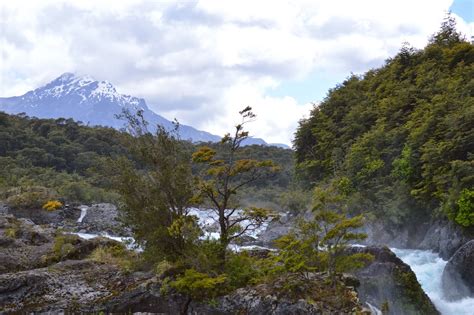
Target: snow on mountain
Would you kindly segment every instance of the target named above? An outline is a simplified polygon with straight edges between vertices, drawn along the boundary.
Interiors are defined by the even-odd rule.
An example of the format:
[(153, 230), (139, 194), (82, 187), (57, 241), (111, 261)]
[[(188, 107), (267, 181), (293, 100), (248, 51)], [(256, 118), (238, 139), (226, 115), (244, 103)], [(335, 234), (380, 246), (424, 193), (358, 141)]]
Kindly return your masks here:
[[(125, 122), (116, 118), (116, 115), (121, 113), (123, 109), (127, 109), (134, 113), (138, 110), (143, 110), (144, 117), (151, 127), (161, 125), (169, 130), (173, 128), (173, 123), (149, 109), (144, 99), (118, 93), (115, 87), (109, 81), (98, 81), (90, 76), (77, 76), (71, 73), (64, 73), (53, 81), (21, 96), (0, 98), (0, 110), (12, 114), (25, 113), (29, 116), (41, 118), (72, 118), (77, 121), (81, 121), (85, 124), (107, 126), (119, 129), (125, 127)], [(219, 141), (220, 137), (207, 132), (198, 130), (190, 126), (180, 125), (180, 138), (197, 142), (212, 142)], [(249, 138), (243, 144), (248, 145), (255, 144), (262, 145), (267, 145), (264, 140), (257, 138)]]

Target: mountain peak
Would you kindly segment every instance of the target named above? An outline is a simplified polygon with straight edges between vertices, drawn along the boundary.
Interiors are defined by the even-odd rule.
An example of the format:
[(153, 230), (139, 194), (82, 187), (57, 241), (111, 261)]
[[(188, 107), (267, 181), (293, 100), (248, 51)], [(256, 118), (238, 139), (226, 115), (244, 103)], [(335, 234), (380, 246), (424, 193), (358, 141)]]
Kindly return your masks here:
[(80, 82), (92, 82), (96, 81), (94, 78), (88, 75), (81, 76), (77, 76), (76, 74), (68, 72), (66, 72), (48, 84), (47, 85), (52, 84), (50, 83), (63, 84), (68, 84)]
[[(47, 84), (21, 96), (6, 98), (0, 98), (0, 110), (13, 114), (24, 112), (31, 116), (42, 118), (72, 118), (93, 125), (109, 126), (120, 129), (124, 127), (124, 121), (116, 119), (116, 115), (121, 113), (123, 109), (127, 109), (134, 113), (138, 110), (143, 110), (145, 118), (151, 127), (160, 125), (171, 131), (174, 126), (172, 122), (157, 114), (148, 108), (144, 99), (122, 94), (117, 91), (113, 84), (108, 81), (99, 81), (88, 75), (80, 76), (70, 72), (66, 72)], [(180, 135), (182, 139), (198, 142), (219, 141), (220, 137), (204, 131), (197, 130), (190, 126), (180, 125)], [(252, 144), (267, 145), (264, 140), (256, 138), (250, 138), (245, 141), (246, 145)]]
[(64, 73), (55, 80), (54, 81), (68, 82), (72, 80), (74, 77), (75, 79), (75, 74), (67, 72), (65, 73)]
[(92, 98), (98, 101), (105, 98), (111, 101), (118, 101), (122, 106), (131, 103), (136, 106), (140, 103), (140, 99), (134, 98), (127, 95), (123, 95), (119, 94), (114, 86), (108, 81), (97, 81), (90, 75), (79, 76), (73, 73), (66, 72), (47, 84), (28, 93), (26, 95), (36, 98), (52, 97), (58, 99), (70, 95), (77, 95), (82, 99), (81, 103)]

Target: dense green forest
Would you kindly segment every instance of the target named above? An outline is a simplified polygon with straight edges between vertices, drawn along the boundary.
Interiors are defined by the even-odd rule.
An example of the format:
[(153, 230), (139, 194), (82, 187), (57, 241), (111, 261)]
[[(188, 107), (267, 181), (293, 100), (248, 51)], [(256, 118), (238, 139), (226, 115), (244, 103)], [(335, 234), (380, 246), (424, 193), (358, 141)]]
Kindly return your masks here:
[(308, 187), (323, 186), (333, 182), (351, 192), (351, 207), (355, 213), (366, 211), (390, 224), (402, 225), (408, 222), (425, 222), (434, 216), (446, 216), (465, 227), (474, 225), (474, 46), (468, 42), (456, 31), (453, 19), (448, 16), (438, 33), (433, 35), (425, 49), (417, 50), (405, 44), (396, 56), (387, 60), (384, 66), (369, 71), (362, 75), (353, 75), (339, 85), (329, 91), (324, 101), (312, 110), (309, 118), (300, 121), (295, 137), (294, 144), (298, 176)]
[[(110, 161), (124, 156), (134, 161), (136, 169), (144, 168), (129, 151), (130, 135), (111, 128), (85, 126), (71, 119), (40, 119), (23, 115), (10, 115), (0, 112), (0, 191), (2, 199), (9, 199), (12, 205), (33, 206), (41, 206), (43, 201), (53, 198), (58, 198), (66, 202), (80, 202), (84, 203), (103, 202), (118, 202), (119, 197), (113, 185), (114, 171), (110, 169)], [(240, 155), (259, 160), (270, 159), (283, 166), (281, 171), (264, 184), (258, 180), (250, 186), (246, 194), (247, 199), (255, 201), (279, 203), (278, 199), (285, 196), (284, 191), (292, 185), (293, 163), (293, 151), (274, 147), (252, 146), (242, 147)], [(196, 144), (185, 143), (190, 153), (196, 149)], [(217, 144), (208, 143), (209, 146), (217, 148)]]

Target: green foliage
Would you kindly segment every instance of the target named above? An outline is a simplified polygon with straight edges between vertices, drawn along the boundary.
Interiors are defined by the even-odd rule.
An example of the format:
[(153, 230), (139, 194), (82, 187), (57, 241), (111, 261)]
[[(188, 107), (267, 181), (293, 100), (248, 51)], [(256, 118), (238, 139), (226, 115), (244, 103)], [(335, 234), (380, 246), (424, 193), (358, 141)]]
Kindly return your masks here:
[(404, 303), (405, 307), (404, 311), (408, 314), (415, 314), (419, 313), (424, 314), (429, 314), (433, 313), (433, 306), (430, 301), (424, 298), (425, 294), (414, 273), (410, 271), (408, 272), (399, 269), (395, 269), (395, 273), (394, 273), (396, 281), (405, 289), (405, 294), (408, 300)]
[[(134, 160), (121, 157), (110, 162), (110, 172), (115, 174), (114, 179), (115, 187), (120, 194), (123, 203), (121, 209), (123, 221), (132, 229), (136, 241), (144, 250), (144, 257), (152, 263), (165, 259), (174, 262), (183, 258), (195, 245), (201, 233), (195, 217), (188, 216), (188, 210), (193, 204), (193, 198), (191, 164), (191, 155), (185, 142), (181, 142), (177, 136), (176, 130), (169, 132), (159, 126), (154, 134), (147, 130), (147, 125), (139, 111), (136, 116), (125, 111), (123, 114), (128, 121), (130, 131), (135, 138), (127, 138), (126, 145), (129, 149)], [(140, 164), (142, 168), (137, 168), (136, 164)]]
[(54, 242), (52, 250), (52, 256), (47, 258), (55, 261), (59, 261), (65, 258), (74, 252), (75, 250), (74, 244), (76, 244), (78, 240), (78, 236), (74, 235), (65, 234), (61, 234), (56, 236)]
[[(116, 200), (116, 195), (107, 191), (112, 188), (107, 175), (102, 168), (104, 158), (118, 155), (125, 156), (127, 152), (126, 148), (120, 143), (125, 135), (110, 128), (94, 127), (86, 127), (70, 119), (42, 119), (32, 118), (22, 115), (10, 115), (0, 112), (0, 121), (4, 122), (0, 125), (0, 182), (0, 194), (13, 188), (25, 190), (33, 186), (42, 186), (56, 192), (56, 198), (61, 198), (71, 202), (104, 202)], [(41, 201), (32, 205), (31, 203), (25, 206), (42, 207)], [(24, 196), (27, 200), (31, 197)]]
[(272, 160), (260, 160), (244, 158), (239, 158), (238, 154), (243, 141), (248, 138), (248, 132), (244, 130), (244, 125), (256, 117), (248, 106), (239, 113), (242, 117), (242, 122), (236, 125), (234, 135), (226, 134), (221, 140), (219, 152), (207, 146), (200, 147), (192, 156), (193, 162), (201, 167), (199, 174), (195, 176), (195, 180), (198, 192), (194, 199), (204, 203), (217, 214), (218, 218), (220, 236), (219, 241), (221, 245), (219, 251), (221, 265), (225, 264), (227, 247), (231, 241), (240, 237), (246, 232), (257, 228), (272, 215), (271, 211), (257, 207), (249, 207), (240, 212), (241, 203), (237, 196), (245, 186), (268, 177), (280, 170)]
[[(57, 197), (68, 203), (93, 203), (104, 202), (119, 203), (119, 195), (114, 186), (115, 171), (107, 167), (109, 158), (116, 159), (120, 157), (131, 160), (133, 169), (142, 170), (147, 167), (136, 158), (142, 153), (133, 150), (137, 148), (129, 134), (109, 128), (84, 126), (70, 119), (42, 119), (32, 118), (22, 115), (10, 115), (0, 112), (0, 197), (6, 191), (13, 188), (25, 189), (31, 186), (42, 186), (57, 192)], [(270, 178), (257, 180), (249, 184), (244, 203), (248, 204), (268, 202), (267, 194), (271, 193), (275, 201), (279, 195), (279, 192), (284, 190), (293, 182), (293, 151), (286, 149), (253, 145), (244, 147), (237, 153), (238, 159), (273, 160), (283, 167), (282, 171)], [(182, 142), (182, 146), (192, 153), (194, 144)], [(210, 143), (206, 145), (218, 151), (222, 149), (221, 144)], [(194, 165), (193, 172), (199, 172), (198, 168)], [(163, 145), (163, 152), (169, 148)]]
[(134, 270), (137, 264), (138, 260), (137, 254), (128, 250), (123, 244), (117, 244), (112, 246), (102, 246), (98, 247), (90, 254), (89, 259), (98, 262), (114, 265), (119, 267), (122, 271), (126, 272), (130, 272)]
[(57, 198), (56, 192), (52, 190), (45, 187), (37, 186), (28, 186), (25, 188), (17, 188), (8, 190), (5, 194), (6, 196), (6, 201), (7, 205), (13, 209), (31, 209), (37, 208), (39, 209), (49, 200)]
[(305, 229), (303, 235), (298, 237), (296, 234), (288, 234), (278, 239), (275, 244), (279, 251), (275, 256), (270, 270), (270, 274), (295, 273), (299, 275), (302, 279), (306, 279), (309, 272), (317, 272), (325, 270), (325, 266), (327, 265), (327, 254), (321, 251), (317, 248), (319, 241), (319, 236), (314, 233), (309, 233), (308, 224), (301, 229)]
[(19, 230), (14, 227), (10, 227), (10, 228), (5, 229), (4, 234), (5, 236), (13, 239), (17, 238)]
[(231, 291), (238, 288), (257, 283), (262, 277), (262, 272), (259, 266), (258, 258), (252, 257), (246, 252), (245, 251), (238, 253), (229, 253), (225, 266), (225, 273), (227, 277), (226, 282), (227, 290)]
[(164, 276), (165, 274), (171, 270), (173, 270), (175, 266), (173, 264), (166, 260), (163, 260), (156, 264), (155, 269), (155, 273), (160, 277)]
[(293, 189), (291, 190), (286, 190), (280, 193), (279, 197), (276, 201), (281, 208), (287, 211), (294, 213), (303, 213), (308, 210), (311, 202), (311, 194), (309, 191), (305, 191), (297, 189)]
[[(462, 189), (471, 189), (474, 183), (473, 137), (474, 107), (474, 46), (466, 41), (455, 28), (454, 19), (448, 15), (439, 32), (435, 34), (423, 50), (416, 50), (405, 43), (397, 55), (387, 61), (383, 67), (369, 71), (361, 76), (352, 76), (330, 91), (322, 103), (311, 111), (309, 118), (300, 121), (294, 140), (297, 174), (306, 187), (320, 186), (335, 178), (347, 178), (352, 190), (350, 205), (353, 212), (370, 211), (372, 215), (391, 224), (401, 225), (421, 222), (442, 212), (455, 221), (457, 213), (457, 200)], [(458, 218), (467, 224), (465, 212)]]
[(406, 145), (403, 149), (400, 157), (395, 159), (392, 163), (393, 168), (392, 172), (393, 176), (400, 179), (401, 180), (406, 182), (409, 181), (414, 171), (411, 165), (411, 159), (412, 151), (410, 147)]
[(184, 274), (180, 276), (175, 280), (170, 282), (169, 285), (176, 290), (181, 293), (185, 294), (193, 299), (199, 300), (210, 299), (220, 294), (221, 286), (227, 279), (226, 275), (222, 274), (215, 277), (212, 277), (204, 273), (199, 272), (193, 269), (187, 269)]
[(457, 223), (465, 227), (474, 226), (474, 189), (462, 189), (460, 196), (456, 203), (458, 207), (458, 211), (455, 220)]
[(297, 274), (302, 281), (310, 279), (311, 273), (327, 271), (333, 286), (336, 282), (336, 274), (363, 267), (365, 263), (373, 258), (371, 255), (362, 253), (350, 254), (346, 248), (352, 243), (365, 239), (367, 234), (355, 232), (363, 226), (363, 219), (361, 215), (348, 218), (345, 214), (346, 202), (345, 195), (337, 190), (342, 187), (344, 192), (348, 182), (343, 179), (334, 182), (327, 188), (316, 188), (314, 195), (313, 220), (301, 220), (297, 230), (277, 240), (276, 245), (279, 250), (273, 257), (274, 264), (270, 269), (270, 274), (279, 274), (284, 273)]
[(438, 45), (451, 46), (462, 42), (465, 40), (461, 33), (457, 32), (456, 27), (456, 23), (454, 18), (449, 12), (442, 23), (441, 28), (438, 33), (431, 37), (430, 43)]

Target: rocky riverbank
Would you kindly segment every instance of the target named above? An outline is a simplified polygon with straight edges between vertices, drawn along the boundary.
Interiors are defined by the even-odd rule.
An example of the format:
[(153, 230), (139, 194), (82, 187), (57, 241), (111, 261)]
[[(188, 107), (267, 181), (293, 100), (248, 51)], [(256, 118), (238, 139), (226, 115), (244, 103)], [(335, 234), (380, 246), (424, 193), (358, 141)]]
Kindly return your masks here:
[[(358, 281), (352, 277), (345, 278), (347, 301), (342, 304), (332, 295), (319, 295), (312, 299), (298, 299), (282, 296), (275, 288), (285, 283), (264, 284), (240, 289), (214, 300), (211, 304), (189, 301), (183, 296), (173, 292), (163, 293), (161, 279), (151, 272), (126, 271), (114, 264), (97, 262), (89, 256), (95, 249), (116, 246), (116, 241), (100, 237), (85, 241), (75, 235), (64, 234), (58, 227), (76, 226), (75, 230), (79, 230), (83, 223), (100, 228), (101, 215), (87, 217), (91, 212), (87, 213), (82, 222), (77, 222), (81, 214), (80, 208), (65, 208), (53, 216), (40, 209), (33, 218), (44, 225), (35, 224), (24, 211), (19, 219), (6, 210), (0, 216), (0, 299), (1, 311), (6, 313), (27, 312), (141, 312), (172, 314), (182, 313), (184, 305), (188, 304), (188, 314), (289, 314), (324, 314), (328, 313), (349, 314), (356, 312), (369, 314), (368, 305), (379, 308), (388, 307), (389, 314), (400, 314), (399, 310), (425, 309), (436, 312), (430, 301), (423, 293), (409, 267), (395, 257), (388, 249), (372, 247), (364, 250), (373, 254), (375, 259), (356, 274)], [(323, 274), (313, 274), (314, 288), (326, 285)], [(111, 209), (107, 206), (97, 206), (98, 209)], [(328, 291), (320, 287), (317, 292)], [(417, 293), (417, 298), (413, 300), (413, 292)], [(283, 223), (290, 224), (287, 217)], [(385, 279), (380, 282), (373, 279)]]
[[(368, 221), (362, 231), (369, 236), (362, 244), (367, 245), (386, 246), (390, 247), (429, 250), (436, 252), (445, 260), (449, 260), (458, 249), (468, 242), (474, 239), (474, 230), (470, 229), (466, 229), (446, 219), (438, 219), (422, 224), (407, 225), (402, 228), (395, 228), (385, 225), (379, 221)], [(301, 217), (289, 214), (283, 214), (280, 219), (270, 223), (267, 228), (259, 237), (258, 243), (261, 245), (267, 245), (277, 238), (288, 233)], [(311, 213), (308, 212), (302, 216), (306, 218), (311, 217)]]
[(462, 246), (455, 253), (448, 262), (444, 270), (442, 280), (444, 296), (451, 300), (458, 300), (467, 297), (474, 297), (474, 240), (472, 240)]
[[(89, 240), (81, 239), (75, 235), (65, 234), (52, 227), (36, 225), (29, 219), (17, 218), (10, 214), (0, 214), (0, 311), (6, 313), (53, 312), (142, 312), (172, 314), (181, 313), (188, 301), (186, 297), (172, 292), (162, 293), (162, 280), (152, 272), (128, 272), (113, 264), (97, 262), (89, 256), (98, 248), (111, 248), (120, 244), (112, 240), (100, 237)], [(350, 303), (341, 304), (334, 296), (321, 298), (322, 303), (316, 304), (309, 301), (287, 298), (277, 295), (276, 284), (271, 284), (240, 289), (230, 294), (218, 298), (211, 304), (191, 301), (188, 306), (188, 314), (236, 314), (244, 311), (250, 314), (281, 314), (294, 313), (317, 314), (324, 312), (336, 312), (340, 314), (350, 314), (354, 311), (364, 311), (352, 286), (347, 286), (345, 295), (350, 297)], [(315, 275), (314, 284), (326, 285), (324, 279)]]
[(368, 244), (384, 244), (391, 247), (402, 248), (407, 248), (429, 250), (439, 253), (440, 257), (447, 260), (462, 246), (474, 238), (474, 231), (463, 228), (446, 219), (438, 219), (422, 224), (409, 225), (399, 229), (395, 229), (384, 225), (379, 222), (370, 222), (366, 225), (365, 230), (368, 235), (366, 242)]

